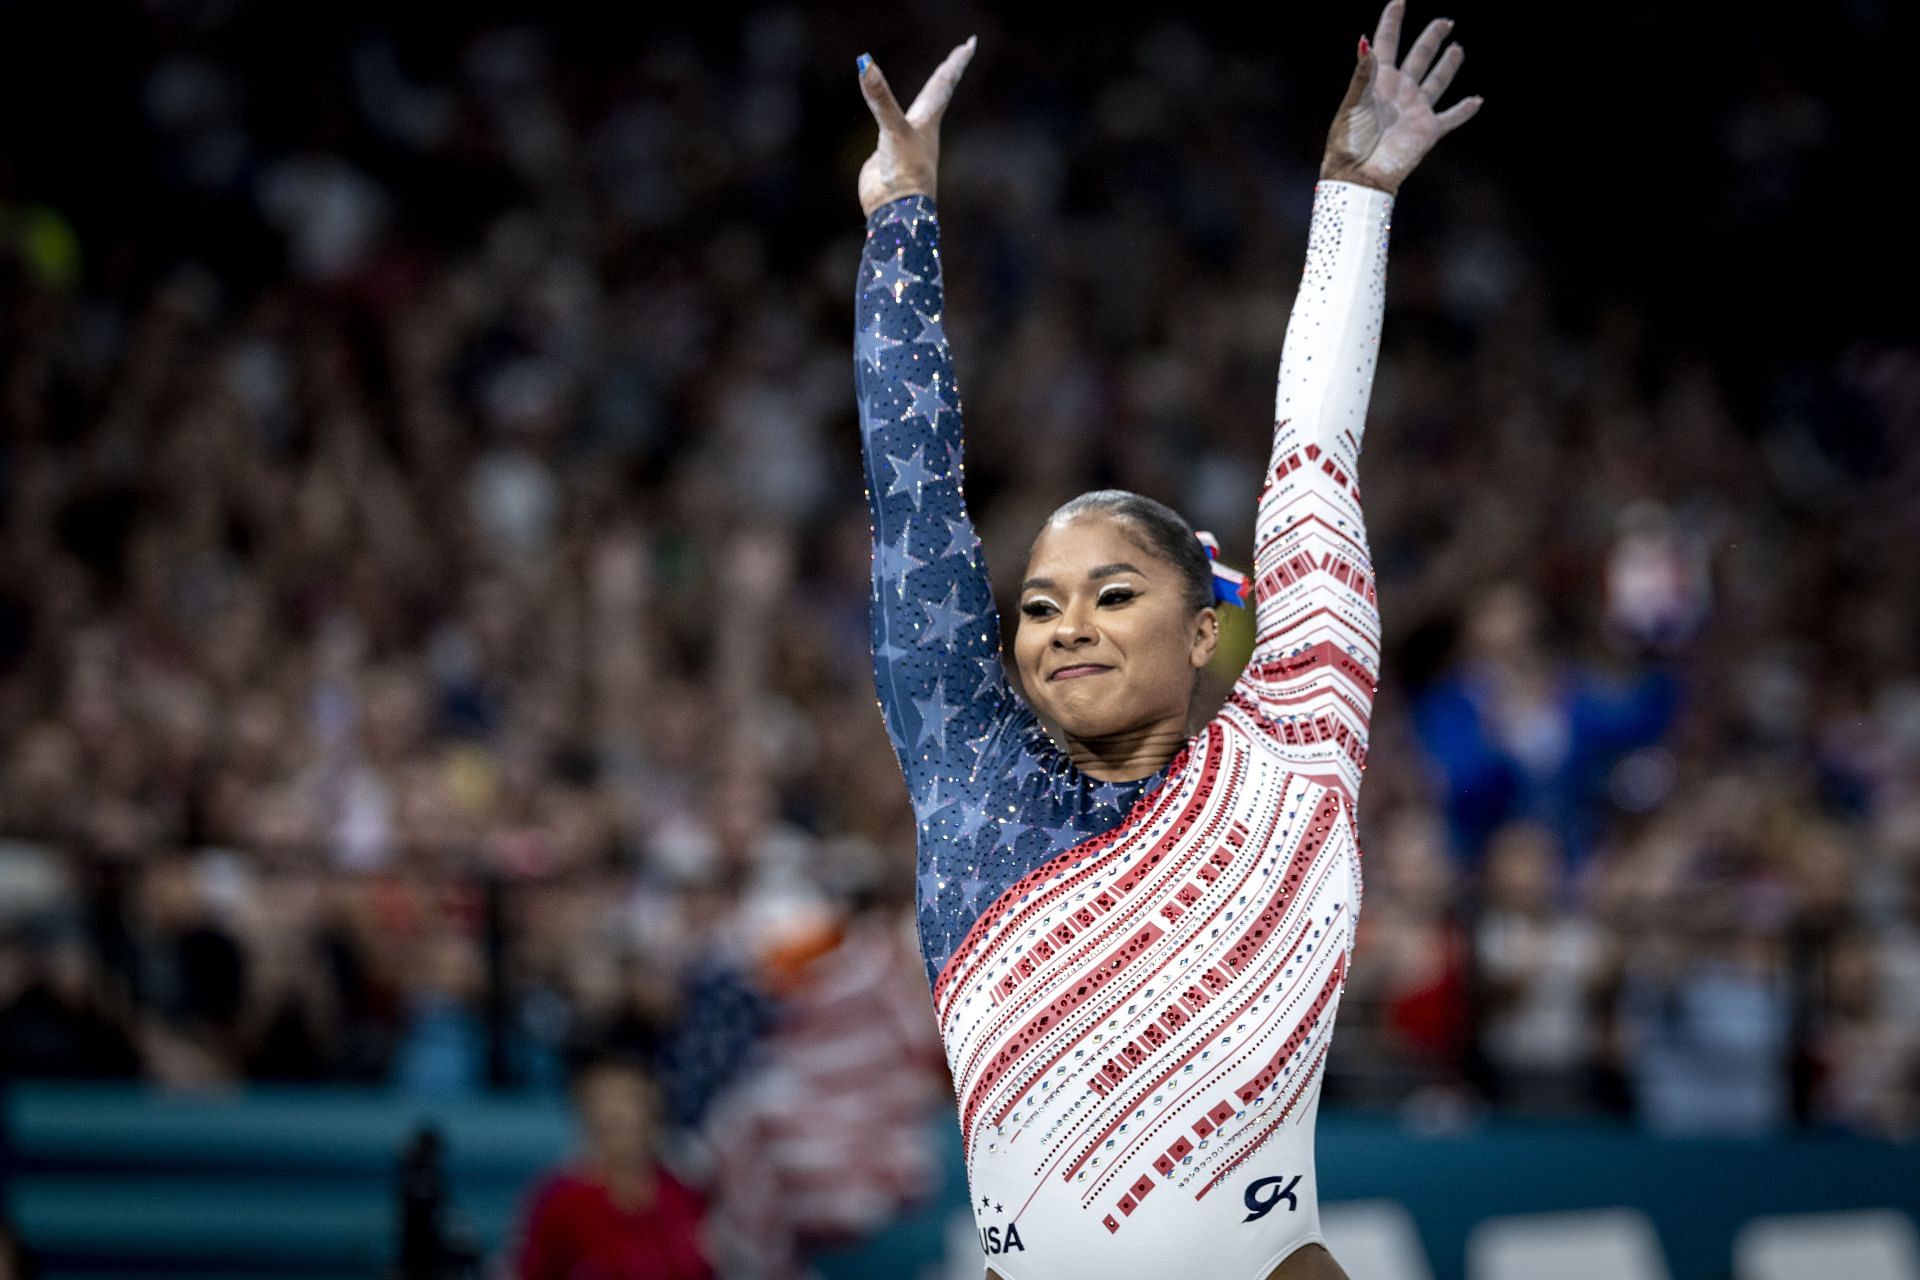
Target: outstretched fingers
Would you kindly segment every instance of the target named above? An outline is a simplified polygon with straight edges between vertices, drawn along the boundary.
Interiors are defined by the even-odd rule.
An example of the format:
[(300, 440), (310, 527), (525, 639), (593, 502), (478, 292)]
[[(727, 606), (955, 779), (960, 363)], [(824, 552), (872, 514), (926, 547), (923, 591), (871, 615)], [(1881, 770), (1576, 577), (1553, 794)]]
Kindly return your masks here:
[(859, 82), (864, 99), (883, 133), (896, 135), (912, 133), (912, 126), (898, 104), (880, 68), (868, 55), (862, 55)]
[(1405, 6), (1403, 0), (1390, 0), (1381, 13), (1373, 39), (1373, 51), (1383, 66), (1393, 67), (1397, 65), (1398, 55), (1398, 45)]
[(916, 128), (932, 124), (937, 126), (945, 111), (959, 82), (977, 47), (977, 35), (955, 47), (931, 75), (905, 114), (906, 120)]
[(1433, 65), (1442, 43), (1453, 28), (1453, 22), (1449, 19), (1441, 18), (1429, 22), (1400, 65), (1400, 69), (1407, 78), (1416, 82), (1420, 81)]
[(1464, 58), (1464, 48), (1458, 44), (1449, 46), (1420, 84), (1421, 91), (1430, 103), (1436, 103), (1450, 85)]
[(1479, 110), (1483, 102), (1482, 98), (1477, 95), (1462, 100), (1445, 111), (1437, 113), (1435, 119), (1443, 135), (1452, 131), (1470, 120)]

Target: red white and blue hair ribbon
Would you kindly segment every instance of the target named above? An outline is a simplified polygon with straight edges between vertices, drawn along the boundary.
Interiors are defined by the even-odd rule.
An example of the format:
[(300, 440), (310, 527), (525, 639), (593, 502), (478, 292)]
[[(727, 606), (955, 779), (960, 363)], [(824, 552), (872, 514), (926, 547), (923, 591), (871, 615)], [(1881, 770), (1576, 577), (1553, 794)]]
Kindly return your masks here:
[(1208, 532), (1200, 531), (1195, 535), (1205, 549), (1211, 565), (1213, 598), (1216, 603), (1244, 608), (1251, 584), (1246, 575), (1222, 564), (1218, 560), (1219, 546), (1216, 538)]

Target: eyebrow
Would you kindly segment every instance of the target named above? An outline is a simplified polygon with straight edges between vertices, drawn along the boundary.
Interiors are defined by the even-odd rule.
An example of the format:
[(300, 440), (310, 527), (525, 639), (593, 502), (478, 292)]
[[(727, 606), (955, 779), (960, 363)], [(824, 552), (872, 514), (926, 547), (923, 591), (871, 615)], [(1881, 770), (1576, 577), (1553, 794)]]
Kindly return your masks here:
[[(1126, 573), (1132, 573), (1144, 576), (1144, 571), (1129, 562), (1116, 562), (1094, 567), (1087, 572), (1087, 580), (1093, 581)], [(1052, 589), (1056, 584), (1052, 578), (1035, 577), (1025, 580), (1021, 585), (1021, 590), (1036, 589)]]

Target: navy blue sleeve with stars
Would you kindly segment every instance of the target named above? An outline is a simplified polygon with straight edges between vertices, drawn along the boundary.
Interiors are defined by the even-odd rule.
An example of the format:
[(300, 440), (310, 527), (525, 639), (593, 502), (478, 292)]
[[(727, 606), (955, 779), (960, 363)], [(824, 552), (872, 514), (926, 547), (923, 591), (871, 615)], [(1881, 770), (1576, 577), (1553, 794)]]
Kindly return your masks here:
[(1162, 780), (1164, 773), (1132, 783), (1101, 783), (1084, 775), (1055, 747), (1026, 703), (1010, 686), (1001, 661), (998, 618), (979, 544), (963, 500), (961, 404), (944, 329), (944, 295), (937, 215), (932, 199), (915, 195), (884, 205), (870, 216), (855, 302), (855, 367), (867, 491), (873, 534), (872, 633), (876, 687), (885, 722), (906, 779), (918, 826), (918, 919), (929, 980), (935, 979), (972, 924), (1000, 893), (1047, 858), (1118, 825), (1133, 803)]

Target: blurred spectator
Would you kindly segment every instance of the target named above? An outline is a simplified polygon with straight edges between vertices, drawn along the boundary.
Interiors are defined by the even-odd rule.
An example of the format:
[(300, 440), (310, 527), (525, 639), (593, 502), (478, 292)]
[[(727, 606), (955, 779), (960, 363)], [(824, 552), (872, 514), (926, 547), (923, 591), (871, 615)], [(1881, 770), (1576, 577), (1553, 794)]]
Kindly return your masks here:
[(245, 957), (236, 938), (216, 920), (201, 878), (202, 867), (187, 856), (172, 854), (157, 858), (141, 874), (132, 945), (133, 987), (136, 1003), (144, 1018), (146, 1048), (160, 1077), (178, 1084), (216, 1083), (239, 1072), (242, 1004), (246, 989)]
[(1493, 832), (1505, 821), (1525, 819), (1545, 825), (1576, 856), (1584, 855), (1593, 840), (1598, 803), (1613, 764), (1633, 750), (1657, 740), (1671, 721), (1677, 695), (1671, 676), (1655, 669), (1626, 682), (1556, 658), (1541, 640), (1537, 602), (1524, 590), (1509, 583), (1480, 593), (1467, 607), (1461, 659), (1415, 703), (1415, 723), (1441, 783), (1458, 855), (1477, 862)]
[(551, 1175), (531, 1197), (513, 1270), (521, 1280), (576, 1280), (580, 1277), (604, 1276), (635, 1280), (704, 1280), (714, 1274), (702, 1236), (706, 1207), (702, 1197), (669, 1172), (658, 1159), (660, 1097), (657, 1086), (643, 1066), (622, 1056), (588, 1058), (576, 1071), (572, 1090), (585, 1144), (576, 1166)]
[(482, 980), (479, 957), (471, 941), (448, 930), (438, 930), (418, 940), (412, 967), (417, 976), (408, 994), (408, 1006), (403, 1013), (393, 1070), (397, 1086), (422, 1098), (457, 1098), (478, 1093), (486, 1083), (486, 1029), (480, 1006)]
[(1912, 1138), (1920, 1127), (1920, 1027), (1897, 1012), (1900, 994), (1887, 969), (1887, 956), (1866, 931), (1852, 931), (1842, 936), (1828, 954), (1822, 1017), (1814, 1051), (1824, 1071), (1816, 1097), (1815, 1113), (1821, 1120), (1855, 1130), (1895, 1138)]
[(97, 967), (92, 963), (81, 940), (72, 936), (31, 945), (0, 941), (0, 1075), (22, 1078), (107, 1079), (136, 1077), (142, 1069), (142, 1058), (123, 1016), (115, 1017)]
[(446, 1146), (438, 1129), (431, 1124), (418, 1127), (401, 1155), (398, 1172), (399, 1210), (394, 1280), (445, 1280), (476, 1275), (479, 1257), (463, 1224), (449, 1201), (446, 1172)]
[(1731, 902), (1710, 899), (1690, 905), (1697, 917), (1670, 931), (1655, 923), (1636, 939), (1625, 974), (1620, 1013), (1631, 1085), (1640, 1117), (1649, 1128), (1663, 1134), (1759, 1135), (1785, 1127), (1790, 1117), (1788, 1074), (1791, 1008), (1782, 947), (1779, 940), (1739, 930), (1730, 916)]
[(1424, 809), (1395, 810), (1367, 846), (1365, 899), (1356, 937), (1356, 964), (1344, 999), (1356, 1015), (1343, 1025), (1329, 1060), (1329, 1072), (1352, 1102), (1390, 1103), (1429, 1086), (1456, 1091), (1462, 1084), (1463, 1055), (1470, 1039), (1469, 952), (1460, 922), (1456, 871), (1446, 852), (1444, 833), (1436, 815)]
[(1479, 1005), (1479, 1047), (1490, 1068), (1493, 1102), (1520, 1112), (1580, 1112), (1597, 1104), (1595, 1080), (1603, 999), (1613, 962), (1608, 936), (1595, 921), (1566, 907), (1565, 872), (1553, 834), (1536, 825), (1512, 824), (1493, 835), (1483, 868), (1473, 936)]

